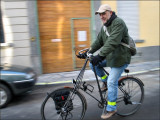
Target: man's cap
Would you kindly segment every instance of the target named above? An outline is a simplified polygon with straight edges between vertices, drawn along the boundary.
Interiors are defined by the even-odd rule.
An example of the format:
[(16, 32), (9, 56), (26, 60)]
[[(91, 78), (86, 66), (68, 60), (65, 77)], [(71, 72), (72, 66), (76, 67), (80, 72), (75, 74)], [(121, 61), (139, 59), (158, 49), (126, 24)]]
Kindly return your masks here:
[(112, 11), (111, 7), (107, 4), (104, 4), (100, 6), (98, 10), (98, 11), (95, 12), (95, 16), (96, 15), (100, 13), (102, 13), (108, 10), (108, 11)]

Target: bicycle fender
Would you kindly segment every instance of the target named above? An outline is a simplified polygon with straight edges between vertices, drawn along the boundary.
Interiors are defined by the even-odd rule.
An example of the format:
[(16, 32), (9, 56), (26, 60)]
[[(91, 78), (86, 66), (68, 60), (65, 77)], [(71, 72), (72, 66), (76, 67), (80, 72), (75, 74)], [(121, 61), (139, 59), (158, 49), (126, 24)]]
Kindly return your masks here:
[(131, 76), (125, 76), (127, 77), (122, 77), (118, 82), (119, 84), (122, 80), (127, 79), (137, 79), (142, 86), (144, 86), (144, 84), (139, 78)]

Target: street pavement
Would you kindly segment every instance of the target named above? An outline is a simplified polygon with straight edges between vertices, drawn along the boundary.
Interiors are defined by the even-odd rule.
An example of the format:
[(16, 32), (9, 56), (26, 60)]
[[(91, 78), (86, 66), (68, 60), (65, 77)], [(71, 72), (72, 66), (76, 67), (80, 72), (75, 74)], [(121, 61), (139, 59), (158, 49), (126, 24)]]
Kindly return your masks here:
[[(54, 84), (67, 83), (71, 83), (74, 78), (75, 80), (78, 75), (80, 71), (72, 71), (70, 72), (61, 72), (57, 73), (43, 74), (39, 76), (38, 75), (38, 79), (36, 85), (45, 85)], [(155, 61), (144, 62), (136, 63), (131, 63), (128, 67), (127, 69), (131, 70), (130, 71), (129, 75), (141, 74), (144, 73), (152, 71), (158, 70), (160, 69), (160, 65), (159, 60)], [(95, 76), (91, 69), (87, 70), (86, 70), (84, 74), (83, 80), (86, 81), (91, 81), (95, 80)], [(109, 73), (110, 69), (111, 68), (105, 68)], [(126, 73), (123, 73), (122, 76), (126, 75)]]
[[(26, 94), (19, 96), (16, 97), (7, 107), (0, 110), (0, 119), (3, 120), (41, 120), (41, 114), (40, 112), (42, 103), (47, 95), (47, 93), (63, 87), (65, 86), (69, 86), (73, 87), (73, 84), (69, 83), (61, 84), (41, 85), (37, 86), (30, 92)], [(113, 116), (108, 120), (160, 120), (160, 115), (159, 117), (160, 109), (160, 104), (159, 99), (160, 101), (159, 84), (159, 79), (160, 77), (159, 70), (155, 70), (157, 71), (148, 72), (141, 74), (137, 74), (133, 76), (141, 79), (144, 84), (144, 88), (145, 94), (143, 103), (140, 109), (134, 114), (126, 117), (122, 117), (118, 115)], [(84, 120), (101, 120), (102, 108), (101, 110), (98, 106), (98, 102), (92, 98), (84, 92), (81, 93), (85, 96), (85, 97), (87, 101), (87, 108)], [(91, 84), (95, 88), (93, 92), (91, 94), (95, 96), (98, 100), (100, 98), (98, 94), (97, 86), (96, 81), (88, 81), (87, 84)]]

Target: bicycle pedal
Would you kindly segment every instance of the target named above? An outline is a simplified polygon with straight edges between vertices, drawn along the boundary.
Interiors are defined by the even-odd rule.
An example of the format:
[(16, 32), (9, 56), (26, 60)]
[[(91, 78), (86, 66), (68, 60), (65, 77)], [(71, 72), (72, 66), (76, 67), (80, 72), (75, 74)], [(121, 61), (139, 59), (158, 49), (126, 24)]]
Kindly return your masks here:
[(88, 84), (87, 85), (85, 81), (83, 84), (83, 90), (86, 91), (87, 90), (91, 92), (92, 93), (94, 89), (94, 87), (92, 85)]
[[(94, 88), (92, 85), (88, 84), (87, 85), (87, 90), (90, 90), (88, 91), (93, 92)], [(89, 87), (89, 88), (88, 89), (88, 87)]]

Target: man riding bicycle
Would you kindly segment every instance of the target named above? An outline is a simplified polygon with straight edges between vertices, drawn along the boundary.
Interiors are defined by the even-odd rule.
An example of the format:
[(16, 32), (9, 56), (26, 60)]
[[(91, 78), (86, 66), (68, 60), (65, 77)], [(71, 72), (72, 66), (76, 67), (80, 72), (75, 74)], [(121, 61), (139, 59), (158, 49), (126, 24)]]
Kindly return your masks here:
[[(101, 77), (102, 83), (103, 81), (102, 91), (108, 89), (108, 103), (106, 109), (107, 112), (102, 114), (101, 117), (102, 119), (106, 119), (110, 117), (116, 113), (117, 109), (116, 103), (118, 92), (118, 80), (126, 67), (127, 67), (130, 62), (131, 58), (131, 54), (129, 49), (128, 48), (121, 45), (121, 42), (128, 44), (129, 40), (128, 28), (127, 27), (124, 21), (115, 14), (112, 10), (110, 6), (106, 4), (100, 6), (98, 11), (94, 14), (99, 14), (100, 17), (103, 23), (103, 26), (97, 37), (95, 41), (91, 46), (89, 53), (93, 54), (95, 52), (100, 49), (100, 50), (99, 54), (93, 57), (91, 61), (90, 66), (93, 71), (93, 65), (94, 65), (98, 76)], [(111, 67), (110, 75), (108, 76), (105, 74), (101, 67), (107, 67)]]

